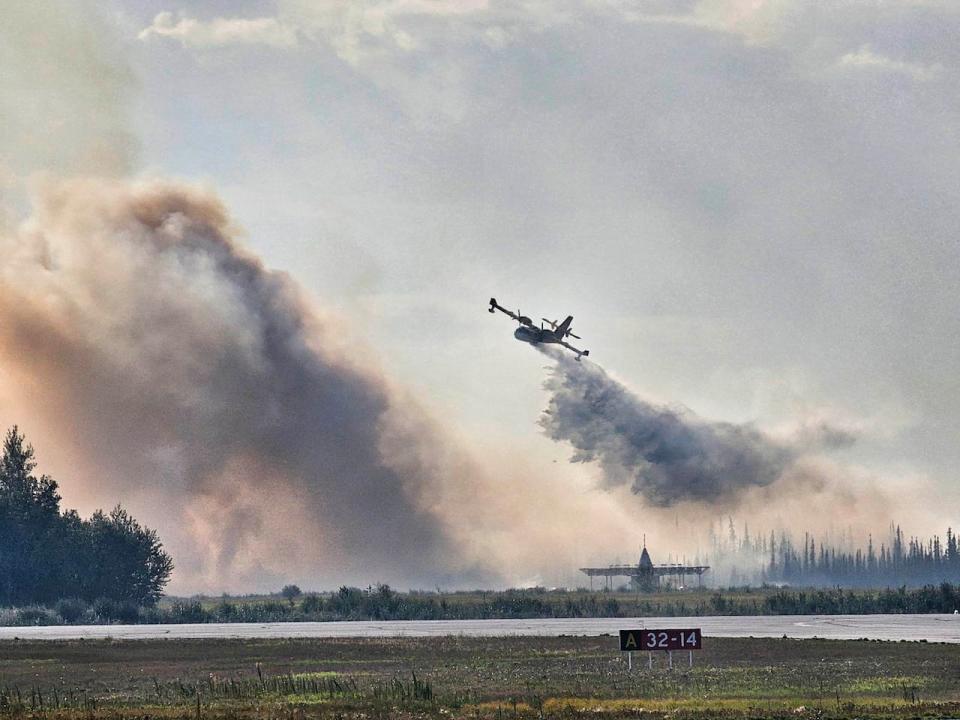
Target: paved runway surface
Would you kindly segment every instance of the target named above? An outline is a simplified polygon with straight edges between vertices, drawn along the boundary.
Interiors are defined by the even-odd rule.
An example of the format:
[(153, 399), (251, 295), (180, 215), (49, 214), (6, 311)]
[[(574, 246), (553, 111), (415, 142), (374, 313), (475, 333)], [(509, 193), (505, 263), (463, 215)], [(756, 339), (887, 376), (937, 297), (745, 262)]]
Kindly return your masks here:
[(960, 643), (960, 615), (922, 615), (796, 616), (765, 616), (617, 619), (598, 618), (566, 619), (432, 621), (386, 621), (258, 623), (12, 627), (0, 627), (0, 641), (16, 638), (53, 640), (106, 638), (123, 639), (237, 638), (246, 639), (465, 635), (470, 636), (502, 636), (509, 635), (542, 636), (615, 634), (621, 628), (667, 628), (700, 627), (706, 637), (772, 637), (849, 639), (908, 640)]

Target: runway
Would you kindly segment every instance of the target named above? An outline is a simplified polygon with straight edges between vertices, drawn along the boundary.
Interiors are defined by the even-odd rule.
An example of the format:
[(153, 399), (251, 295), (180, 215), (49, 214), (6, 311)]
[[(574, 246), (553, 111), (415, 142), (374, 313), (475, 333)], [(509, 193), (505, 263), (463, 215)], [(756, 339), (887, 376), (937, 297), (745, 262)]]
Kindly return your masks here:
[(222, 623), (200, 624), (0, 627), (0, 640), (46, 640), (111, 639), (124, 640), (171, 639), (263, 639), (296, 638), (472, 636), (545, 636), (614, 634), (621, 628), (702, 628), (705, 637), (769, 637), (896, 640), (960, 643), (960, 615), (927, 614), (922, 615), (730, 616), (650, 618), (608, 618), (417, 621), (363, 621), (264, 623)]

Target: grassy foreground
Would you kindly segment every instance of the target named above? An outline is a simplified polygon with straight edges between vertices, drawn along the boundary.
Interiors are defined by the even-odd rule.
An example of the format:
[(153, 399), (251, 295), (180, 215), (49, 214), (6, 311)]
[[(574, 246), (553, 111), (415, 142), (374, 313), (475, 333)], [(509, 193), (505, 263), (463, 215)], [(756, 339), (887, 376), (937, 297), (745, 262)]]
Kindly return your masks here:
[(676, 654), (677, 669), (668, 671), (662, 654), (654, 671), (646, 670), (645, 655), (635, 656), (635, 669), (630, 673), (613, 637), (509, 638), (440, 638), (340, 639), (246, 641), (9, 641), (0, 643), (0, 717), (75, 718), (324, 718), (350, 720), (373, 718), (443, 717), (500, 720), (553, 718), (650, 716), (655, 717), (940, 717), (960, 714), (960, 645), (850, 641), (706, 638), (692, 670), (685, 668), (685, 656)]

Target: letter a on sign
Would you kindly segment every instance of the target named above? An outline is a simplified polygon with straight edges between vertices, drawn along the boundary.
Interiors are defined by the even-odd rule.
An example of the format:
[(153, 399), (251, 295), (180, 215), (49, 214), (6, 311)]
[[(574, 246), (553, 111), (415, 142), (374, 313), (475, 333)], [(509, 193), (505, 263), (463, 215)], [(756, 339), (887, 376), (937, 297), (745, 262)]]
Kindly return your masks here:
[(622, 650), (631, 650), (638, 649), (638, 645), (637, 643), (635, 634), (632, 632), (627, 632), (622, 645)]

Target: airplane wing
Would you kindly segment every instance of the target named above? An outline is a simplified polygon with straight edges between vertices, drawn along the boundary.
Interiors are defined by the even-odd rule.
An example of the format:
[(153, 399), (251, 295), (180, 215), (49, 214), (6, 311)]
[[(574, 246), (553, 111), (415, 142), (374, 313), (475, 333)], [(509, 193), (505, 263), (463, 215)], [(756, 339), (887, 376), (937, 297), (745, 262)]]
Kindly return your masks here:
[(576, 353), (576, 360), (580, 360), (581, 356), (589, 356), (590, 353), (589, 350), (581, 350), (564, 341), (560, 340), (559, 344), (575, 353)]
[(530, 318), (523, 316), (518, 313), (515, 313), (498, 304), (495, 298), (491, 298), (488, 312), (493, 313), (497, 310), (507, 315), (519, 323), (525, 325), (532, 326), (532, 322)]

